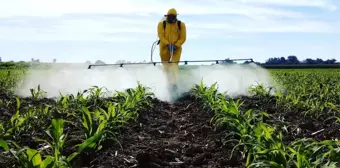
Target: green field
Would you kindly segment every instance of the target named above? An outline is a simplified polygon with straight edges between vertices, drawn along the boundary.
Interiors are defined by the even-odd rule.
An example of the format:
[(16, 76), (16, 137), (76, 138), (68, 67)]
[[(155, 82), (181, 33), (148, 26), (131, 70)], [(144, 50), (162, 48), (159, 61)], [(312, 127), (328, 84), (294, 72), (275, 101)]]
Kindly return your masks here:
[[(269, 71), (279, 86), (275, 88), (261, 86), (249, 87), (250, 96), (244, 96), (236, 98), (229, 98), (223, 93), (219, 93), (215, 85), (207, 86), (203, 83), (193, 86), (189, 95), (172, 104), (158, 100), (144, 85), (129, 89), (124, 92), (117, 92), (109, 97), (102, 97), (104, 90), (94, 87), (74, 95), (64, 95), (54, 99), (43, 98), (43, 91), (36, 88), (32, 88), (30, 97), (18, 97), (13, 93), (14, 87), (24, 83), (22, 77), (28, 72), (24, 69), (0, 69), (0, 166), (5, 167), (95, 167), (191, 167), (271, 167), (284, 168), (293, 167), (297, 168), (314, 167), (340, 167), (340, 161), (340, 113), (340, 69), (270, 69)], [(85, 92), (90, 94), (85, 97)]]

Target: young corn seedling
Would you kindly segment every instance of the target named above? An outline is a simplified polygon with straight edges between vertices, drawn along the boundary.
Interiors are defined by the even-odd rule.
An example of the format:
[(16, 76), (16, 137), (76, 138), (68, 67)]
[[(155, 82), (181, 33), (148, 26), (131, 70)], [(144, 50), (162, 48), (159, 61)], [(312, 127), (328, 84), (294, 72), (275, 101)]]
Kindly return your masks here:
[(100, 88), (96, 86), (92, 86), (94, 87), (89, 88), (89, 95), (87, 99), (88, 99), (88, 103), (90, 103), (90, 107), (92, 108), (96, 108), (101, 107), (106, 103), (101, 99), (101, 97), (106, 95), (108, 93), (104, 92), (103, 91), (104, 87)]
[(245, 143), (249, 146), (248, 149), (248, 153), (246, 161), (246, 167), (269, 167), (284, 168), (289, 167), (289, 156), (287, 152), (286, 146), (282, 143), (282, 136), (281, 132), (276, 133), (274, 128), (264, 123), (261, 122), (257, 123), (253, 133), (251, 141)]
[(65, 156), (62, 155), (62, 151), (64, 146), (64, 144), (67, 138), (67, 134), (64, 134), (64, 122), (66, 122), (62, 119), (53, 119), (52, 122), (52, 127), (51, 129), (46, 131), (46, 132), (52, 140), (52, 142), (45, 141), (52, 150), (53, 156), (52, 154), (54, 161), (53, 160), (54, 164), (55, 167), (59, 167), (70, 166), (69, 160), (67, 160)]
[(319, 142), (317, 142), (312, 139), (303, 139), (297, 140), (291, 143), (288, 148), (290, 152), (290, 160), (295, 167), (298, 168), (308, 167), (307, 168), (321, 167), (336, 168), (336, 165), (340, 163), (340, 146), (339, 148), (340, 141), (326, 140)]
[[(44, 140), (37, 138), (37, 141), (41, 141), (47, 143), (47, 146), (44, 147), (40, 150), (38, 150), (32, 149), (28, 147), (24, 147), (17, 151), (14, 151), (10, 150), (11, 154), (17, 159), (22, 167), (32, 168), (36, 168), (38, 167), (42, 168), (53, 167), (63, 167), (61, 168), (71, 167), (71, 166), (64, 156), (61, 154), (64, 143), (66, 139), (66, 135), (64, 134), (63, 133), (64, 124), (64, 120), (60, 119), (53, 119), (52, 121), (52, 125), (51, 130), (47, 130), (46, 132), (50, 137), (52, 140), (52, 142), (45, 140)], [(48, 155), (44, 156), (43, 157), (42, 152), (49, 148), (53, 149), (52, 150), (52, 155)], [(44, 160), (41, 158), (45, 158)]]
[[(108, 117), (107, 119), (106, 116), (101, 115), (100, 110), (99, 112), (97, 109), (95, 113), (91, 113), (87, 107), (83, 106), (82, 109), (82, 124), (85, 130), (85, 139), (89, 139), (90, 138), (97, 135), (103, 135), (103, 131), (106, 125), (107, 121)], [(100, 139), (99, 138), (98, 143), (102, 140)], [(98, 118), (95, 118), (96, 117)]]
[(93, 141), (89, 147), (92, 149), (96, 150), (100, 150), (102, 147), (101, 142), (107, 140), (113, 140), (119, 143), (115, 136), (114, 131), (116, 131), (112, 129), (112, 123), (119, 122), (121, 122), (115, 116), (115, 107), (113, 106), (109, 107), (109, 111), (107, 113), (105, 110), (101, 109), (97, 109), (93, 112), (90, 112), (88, 108), (84, 106), (82, 109), (82, 115), (83, 121), (82, 119), (82, 124), (85, 130), (85, 139)]
[[(43, 147), (39, 150), (32, 149), (28, 147), (24, 147), (17, 151), (9, 150), (12, 154), (19, 162), (22, 167), (31, 168), (49, 168), (54, 167), (67, 168), (72, 167), (72, 162), (76, 156), (77, 156), (86, 149), (90, 148), (94, 145), (96, 141), (97, 135), (85, 140), (82, 144), (77, 145), (78, 147), (77, 151), (73, 153), (67, 157), (61, 154), (63, 150), (67, 135), (63, 133), (64, 127), (64, 119), (53, 119), (52, 122), (51, 129), (46, 131), (46, 132), (53, 141), (41, 140), (43, 139), (37, 139), (37, 141), (41, 141), (47, 143), (47, 146)], [(44, 155), (44, 150), (48, 149), (52, 149), (52, 155)]]
[(249, 89), (248, 90), (251, 95), (260, 97), (261, 98), (269, 98), (271, 96), (271, 92), (273, 88), (271, 86), (267, 91), (266, 88), (263, 84), (259, 84), (259, 83), (255, 86), (249, 87)]
[(53, 163), (54, 160), (52, 156), (46, 156), (44, 160), (42, 154), (41, 156), (41, 151), (36, 150), (28, 147), (24, 147), (17, 151), (10, 151), (11, 153), (17, 160), (21, 166), (21, 167), (28, 168), (50, 168)]
[(32, 88), (30, 90), (31, 94), (31, 98), (34, 100), (38, 100), (42, 98), (46, 95), (47, 92), (41, 89), (40, 86), (41, 85), (38, 85), (37, 90), (36, 90)]
[(221, 97), (225, 97), (226, 93), (221, 94), (219, 93), (218, 92), (217, 83), (212, 84), (210, 87), (205, 86), (203, 83), (203, 81), (201, 81), (199, 85), (195, 85), (189, 92), (198, 100), (202, 103), (202, 107), (205, 109), (207, 109), (213, 111), (214, 113), (219, 110), (219, 100)]
[(14, 139), (20, 137), (20, 133), (24, 130), (26, 129), (27, 125), (25, 125), (26, 120), (27, 122), (27, 117), (24, 116), (20, 114), (20, 107), (21, 103), (19, 98), (16, 98), (16, 103), (17, 103), (16, 107), (16, 111), (14, 115), (11, 117), (9, 122), (5, 122), (1, 124), (0, 135), (0, 139), (7, 140), (5, 139), (9, 139), (9, 137), (12, 137)]

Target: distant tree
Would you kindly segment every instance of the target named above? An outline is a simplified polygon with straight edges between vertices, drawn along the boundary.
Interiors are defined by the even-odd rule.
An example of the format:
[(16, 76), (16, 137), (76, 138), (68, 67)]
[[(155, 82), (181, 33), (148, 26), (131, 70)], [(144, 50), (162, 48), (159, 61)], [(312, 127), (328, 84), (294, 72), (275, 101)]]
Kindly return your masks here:
[(287, 63), (286, 59), (283, 57), (279, 58), (281, 57), (273, 57), (275, 58), (270, 58), (264, 63), (267, 64), (283, 64)]
[(323, 64), (324, 63), (323, 59), (319, 58), (317, 58), (316, 61), (317, 64)]
[(281, 63), (286, 63), (286, 61), (285, 57), (281, 57), (280, 60)]
[(56, 59), (53, 59), (53, 63), (56, 63)]
[(235, 61), (229, 59), (229, 58), (226, 59), (222, 61), (219, 61), (220, 64), (233, 64), (237, 62), (233, 62)]
[(225, 64), (233, 64), (235, 62), (232, 60), (226, 59), (222, 62)]
[(313, 59), (309, 58), (305, 59), (302, 63), (309, 64), (315, 64), (315, 61)]
[(94, 63), (97, 64), (104, 64), (106, 63), (100, 60), (98, 60)]
[(126, 61), (124, 60), (120, 60), (116, 61), (116, 64), (126, 63)]
[(116, 64), (121, 64), (124, 63), (122, 64), (127, 63), (133, 63), (130, 61), (123, 60), (120, 60), (116, 61)]
[(86, 61), (85, 64), (91, 64), (91, 62), (90, 61)]
[(324, 61), (324, 60), (320, 58), (315, 59), (308, 58), (302, 61), (299, 61), (299, 60), (296, 56), (292, 55), (288, 56), (286, 60), (284, 57), (278, 57), (270, 58), (263, 64), (337, 64), (337, 60), (335, 59), (328, 59)]
[(31, 58), (31, 62), (34, 62), (39, 63), (40, 61), (41, 60), (37, 59), (36, 60), (33, 58)]
[(2, 58), (0, 56), (0, 62), (2, 62)]
[(338, 61), (335, 59), (327, 59), (327, 60), (323, 62), (326, 64), (334, 64)]
[(288, 55), (287, 62), (287, 63), (292, 64), (299, 64), (300, 62), (296, 56), (292, 55), (290, 55), (289, 57)]

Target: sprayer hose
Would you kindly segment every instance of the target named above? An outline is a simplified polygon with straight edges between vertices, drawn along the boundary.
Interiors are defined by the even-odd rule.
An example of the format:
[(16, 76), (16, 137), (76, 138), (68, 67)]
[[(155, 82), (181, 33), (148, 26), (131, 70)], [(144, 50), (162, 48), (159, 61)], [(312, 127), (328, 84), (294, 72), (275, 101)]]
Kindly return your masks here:
[(153, 62), (153, 53), (156, 47), (156, 45), (158, 42), (158, 40), (157, 40), (152, 44), (151, 51), (151, 62)]

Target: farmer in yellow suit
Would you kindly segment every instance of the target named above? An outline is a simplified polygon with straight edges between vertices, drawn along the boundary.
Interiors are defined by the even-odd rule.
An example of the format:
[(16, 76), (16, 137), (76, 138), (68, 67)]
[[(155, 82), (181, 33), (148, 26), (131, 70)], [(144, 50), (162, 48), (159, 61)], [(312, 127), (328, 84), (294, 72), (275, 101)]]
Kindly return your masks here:
[[(182, 46), (186, 40), (186, 25), (182, 22), (177, 19), (177, 12), (174, 8), (170, 8), (165, 16), (167, 19), (158, 23), (158, 36), (160, 40), (159, 46), (160, 48), (160, 56), (163, 66), (163, 68), (167, 75), (168, 80), (172, 89), (176, 89), (178, 87), (176, 86), (178, 75), (178, 61), (180, 61), (182, 50)], [(175, 62), (169, 64), (168, 61)]]

